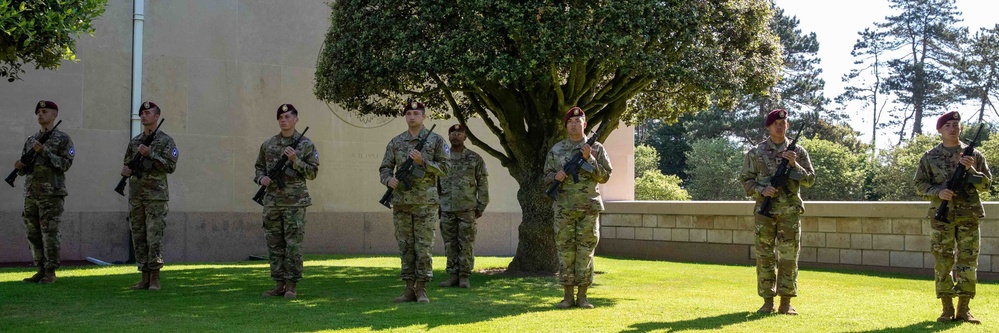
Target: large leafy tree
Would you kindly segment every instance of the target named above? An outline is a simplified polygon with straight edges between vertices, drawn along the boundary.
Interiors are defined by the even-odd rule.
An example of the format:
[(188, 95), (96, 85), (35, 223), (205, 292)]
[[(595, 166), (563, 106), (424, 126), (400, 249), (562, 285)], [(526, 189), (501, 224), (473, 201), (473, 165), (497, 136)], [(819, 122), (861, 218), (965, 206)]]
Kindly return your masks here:
[(897, 11), (896, 15), (886, 17), (884, 22), (876, 24), (879, 30), (884, 32), (887, 51), (893, 51), (886, 63), (889, 69), (889, 74), (885, 82), (885, 89), (897, 97), (897, 102), (904, 106), (892, 116), (901, 119), (900, 138), (904, 137), (907, 121), (912, 120), (910, 138), (922, 133), (922, 118), (939, 114), (946, 106), (954, 101), (950, 86), (953, 77), (949, 72), (956, 54), (960, 49), (960, 37), (967, 33), (967, 29), (956, 26), (961, 21), (954, 0), (890, 0), (892, 9)]
[(21, 66), (28, 63), (33, 63), (36, 69), (58, 69), (63, 59), (75, 60), (75, 38), (84, 33), (92, 34), (94, 30), (90, 22), (103, 13), (107, 0), (0, 0), (0, 78), (6, 78), (11, 82), (17, 80), (24, 71)]
[(999, 23), (992, 28), (983, 28), (965, 40), (963, 50), (955, 65), (955, 74), (958, 81), (956, 87), (958, 94), (978, 106), (978, 122), (983, 122), (986, 111), (996, 111), (992, 100), (999, 95)]
[[(843, 82), (850, 83), (844, 89), (843, 93), (836, 98), (838, 103), (860, 102), (862, 108), (866, 108), (871, 115), (871, 125), (872, 135), (870, 147), (876, 149), (877, 136), (878, 130), (891, 125), (891, 123), (883, 123), (882, 118), (888, 99), (884, 82), (886, 75), (886, 51), (887, 47), (884, 33), (868, 28), (858, 33), (859, 37), (850, 54), (855, 58), (854, 63), (856, 67), (842, 77)], [(873, 149), (870, 155), (874, 156)]]
[[(500, 160), (519, 184), (518, 198), (523, 212), (518, 249), (509, 269), (519, 271), (555, 272), (559, 264), (555, 253), (551, 202), (544, 194), (543, 165), (548, 149), (566, 136), (561, 115), (573, 105), (586, 110), (589, 130), (602, 123), (609, 124), (599, 139), (604, 140), (619, 123), (651, 118), (674, 119), (683, 113), (703, 109), (716, 102), (730, 104), (736, 95), (764, 91), (775, 82), (781, 59), (776, 37), (767, 28), (773, 13), (765, 0), (517, 1), (483, 0), (461, 1), (431, 0), (343, 0), (332, 2), (331, 24), (317, 65), (314, 91), (317, 97), (356, 113), (398, 116), (404, 99), (415, 96), (463, 124), (473, 117), (481, 118), (488, 132), (468, 132), (469, 140), (484, 152)], [(498, 138), (499, 145), (489, 145), (481, 139), (489, 134)]]

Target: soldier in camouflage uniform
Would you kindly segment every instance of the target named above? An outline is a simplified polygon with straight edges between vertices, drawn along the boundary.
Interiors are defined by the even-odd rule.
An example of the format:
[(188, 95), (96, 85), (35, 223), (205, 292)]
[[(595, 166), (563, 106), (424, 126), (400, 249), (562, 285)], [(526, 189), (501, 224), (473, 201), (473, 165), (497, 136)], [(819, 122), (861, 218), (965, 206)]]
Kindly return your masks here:
[[(406, 289), (402, 295), (394, 299), (395, 302), (429, 302), (426, 292), (426, 283), (432, 280), (432, 261), (431, 254), (434, 238), (434, 226), (438, 224), (439, 196), (437, 186), (439, 178), (445, 176), (448, 171), (448, 148), (443, 138), (434, 132), (430, 134), (422, 150), (418, 151), (414, 149), (420, 138), (430, 131), (423, 126), (426, 111), (423, 104), (418, 102), (409, 102), (404, 108), (408, 130), (396, 136), (388, 143), (379, 169), (381, 183), (394, 189), (391, 202), (393, 213), (393, 221), (401, 258), (401, 277), (406, 283)], [(394, 177), (397, 168), (402, 166), (406, 160), (412, 158), (416, 167), (410, 178), (411, 187), (407, 189), (402, 180)]]
[[(778, 109), (770, 112), (766, 118), (765, 125), (770, 137), (747, 152), (739, 179), (747, 195), (753, 197), (756, 202), (754, 212), (758, 211), (765, 197), (771, 197), (770, 217), (755, 213), (756, 253), (757, 261), (758, 295), (764, 298), (764, 305), (757, 311), (761, 313), (772, 313), (774, 309), (773, 297), (781, 296), (778, 312), (782, 314), (797, 315), (789, 301), (797, 295), (798, 258), (800, 247), (800, 234), (801, 228), (799, 216), (805, 211), (800, 196), (800, 188), (814, 185), (815, 175), (807, 150), (798, 145), (794, 151), (787, 150), (788, 140), (786, 136), (789, 125), (786, 111)], [(789, 160), (788, 165), (791, 169), (786, 189), (775, 188), (771, 185), (771, 179), (783, 159)]]
[[(297, 298), (297, 283), (302, 279), (303, 263), (301, 248), (304, 237), (304, 230), (306, 207), (311, 206), (311, 199), (305, 182), (316, 178), (319, 166), (319, 155), (312, 141), (306, 137), (301, 140), (296, 147), (289, 147), (302, 135), (294, 129), (298, 121), (298, 111), (290, 104), (282, 104), (277, 111), (277, 119), (281, 132), (267, 140), (261, 145), (255, 165), (255, 183), (266, 187), (266, 194), (264, 198), (263, 224), (268, 249), (271, 277), (276, 283), (275, 288), (263, 293), (264, 296), (283, 296), (289, 299)], [(287, 167), (283, 176), (284, 188), (279, 187), (281, 179), (271, 179), (266, 175), (279, 161), (282, 156), (287, 156)]]
[[(587, 298), (587, 291), (593, 280), (593, 259), (594, 251), (599, 239), (598, 216), (604, 208), (597, 185), (605, 183), (609, 180), (612, 170), (608, 155), (601, 143), (595, 143), (591, 146), (586, 144), (587, 138), (583, 132), (586, 127), (585, 111), (577, 107), (573, 107), (564, 115), (564, 124), (568, 133), (568, 138), (556, 143), (548, 153), (544, 167), (546, 188), (556, 180), (561, 181), (558, 197), (553, 203), (556, 246), (560, 261), (560, 281), (564, 290), (564, 298), (556, 307), (567, 308), (576, 305), (582, 308), (594, 308)], [(581, 152), (584, 160), (593, 167), (592, 172), (580, 169), (578, 174), (579, 182), (574, 182), (572, 178), (563, 171), (564, 166), (576, 152)], [(579, 287), (575, 302), (573, 297), (574, 287)]]
[(453, 287), (470, 288), (468, 279), (474, 266), (474, 242), (476, 234), (476, 219), (480, 217), (489, 201), (488, 192), (488, 174), (482, 157), (464, 146), (466, 128), (458, 123), (449, 129), (449, 139), (451, 144), (449, 172), (441, 179), (440, 198), (440, 205), (442, 213), (441, 232), (447, 257), (447, 271), (450, 275), (449, 279), (440, 283), (441, 287)]
[[(973, 156), (965, 156), (962, 151), (968, 146), (961, 142), (959, 136), (961, 132), (960, 115), (956, 112), (949, 112), (937, 119), (937, 130), (941, 135), (942, 143), (924, 153), (920, 160), (914, 179), (916, 192), (932, 203), (927, 213), (932, 227), (931, 248), (935, 261), (936, 296), (942, 300), (943, 311), (938, 321), (943, 322), (959, 320), (977, 324), (981, 323), (970, 314), (969, 303), (976, 293), (977, 271), (980, 241), (979, 219), (985, 216), (979, 193), (990, 188), (992, 177), (985, 158), (979, 151), (975, 150)], [(959, 167), (967, 168), (966, 189), (955, 191), (947, 188), (947, 182)], [(945, 222), (934, 218), (942, 200), (949, 200), (949, 211)], [(960, 299), (956, 313), (952, 301), (955, 296)]]
[[(140, 106), (139, 113), (143, 131), (131, 139), (124, 158), (124, 165), (121, 175), (129, 178), (129, 217), (135, 257), (138, 269), (142, 273), (141, 280), (129, 288), (133, 290), (160, 290), (160, 271), (164, 263), (161, 246), (168, 207), (169, 194), (167, 176), (175, 171), (178, 157), (178, 151), (173, 139), (162, 131), (152, 134), (156, 128), (161, 114), (160, 108), (154, 103), (147, 101)], [(128, 166), (136, 152), (144, 156), (140, 170), (131, 170)], [(149, 135), (155, 135), (150, 146), (142, 145)]]
[[(55, 272), (60, 265), (60, 237), (59, 226), (64, 206), (64, 198), (67, 194), (65, 183), (65, 172), (71, 167), (75, 152), (72, 140), (67, 134), (57, 129), (53, 129), (59, 110), (57, 105), (50, 101), (40, 101), (34, 108), (41, 130), (29, 136), (23, 147), (22, 155), (33, 149), (35, 153), (34, 164), (26, 165), (19, 159), (14, 163), (19, 175), (25, 176), (24, 195), (24, 211), (23, 215), (26, 232), (32, 254), (34, 264), (37, 268), (36, 274), (22, 281), (49, 285), (57, 280)], [(52, 134), (44, 144), (37, 141), (48, 130), (53, 130)]]

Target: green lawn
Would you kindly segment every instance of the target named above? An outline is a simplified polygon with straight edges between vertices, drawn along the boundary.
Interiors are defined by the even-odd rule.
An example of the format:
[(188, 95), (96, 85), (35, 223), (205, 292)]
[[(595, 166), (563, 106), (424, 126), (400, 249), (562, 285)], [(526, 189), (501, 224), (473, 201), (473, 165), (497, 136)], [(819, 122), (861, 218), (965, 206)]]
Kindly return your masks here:
[[(443, 278), (443, 258), (436, 257), (436, 282), (428, 288), (431, 304), (394, 304), (390, 300), (401, 292), (403, 284), (398, 278), (398, 258), (386, 256), (308, 256), (297, 301), (258, 296), (273, 286), (264, 261), (223, 264), (168, 264), (162, 275), (164, 288), (160, 292), (127, 290), (139, 277), (133, 266), (93, 267), (68, 267), (59, 271), (59, 281), (53, 285), (30, 284), (19, 281), (32, 273), (27, 269), (0, 268), (0, 332), (20, 331), (59, 332), (181, 331), (186, 332), (221, 331), (243, 332), (334, 331), (547, 332), (667, 332), (719, 330), (737, 332), (901, 332), (950, 331), (999, 332), (998, 284), (980, 283), (979, 296), (972, 304), (972, 312), (984, 325), (935, 323), (939, 310), (931, 279), (884, 274), (803, 270), (799, 278), (800, 295), (794, 304), (800, 316), (758, 315), (753, 312), (762, 303), (755, 290), (755, 271), (753, 267), (597, 258), (598, 275), (589, 296), (596, 309), (557, 310), (553, 307), (562, 297), (555, 278), (519, 278), (473, 274), (473, 289), (439, 288), (435, 284)], [(479, 269), (505, 267), (511, 258), (479, 257), (476, 264)]]

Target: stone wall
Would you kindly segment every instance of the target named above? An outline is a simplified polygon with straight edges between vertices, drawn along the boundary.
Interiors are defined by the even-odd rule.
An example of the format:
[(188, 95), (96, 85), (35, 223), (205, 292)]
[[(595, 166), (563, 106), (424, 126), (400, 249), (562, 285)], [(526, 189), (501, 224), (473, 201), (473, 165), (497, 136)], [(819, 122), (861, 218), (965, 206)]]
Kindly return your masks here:
[[(601, 240), (597, 250), (599, 254), (640, 258), (737, 264), (751, 264), (755, 262), (752, 202), (606, 202), (606, 210), (601, 216)], [(934, 262), (930, 249), (931, 228), (927, 218), (928, 202), (806, 202), (806, 211), (801, 220), (802, 225), (800, 261), (803, 266), (820, 267), (839, 267), (925, 274), (931, 272)], [(981, 220), (981, 253), (979, 259), (979, 273), (985, 276), (996, 275), (989, 273), (999, 271), (999, 204), (986, 203), (987, 217)]]

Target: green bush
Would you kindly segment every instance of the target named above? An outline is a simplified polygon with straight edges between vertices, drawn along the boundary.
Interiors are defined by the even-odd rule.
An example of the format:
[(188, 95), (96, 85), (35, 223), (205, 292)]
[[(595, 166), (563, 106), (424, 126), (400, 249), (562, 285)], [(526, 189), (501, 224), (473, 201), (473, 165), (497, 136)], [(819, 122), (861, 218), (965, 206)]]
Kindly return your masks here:
[(677, 175), (665, 175), (657, 170), (653, 170), (645, 173), (642, 177), (637, 178), (635, 184), (635, 192), (636, 200), (678, 201), (687, 201), (691, 199), (690, 194), (679, 185), (683, 182)]

